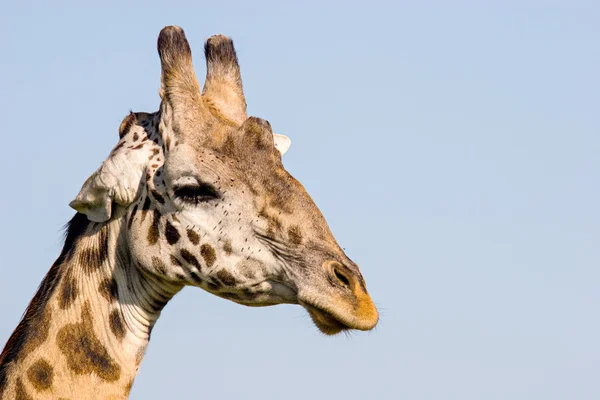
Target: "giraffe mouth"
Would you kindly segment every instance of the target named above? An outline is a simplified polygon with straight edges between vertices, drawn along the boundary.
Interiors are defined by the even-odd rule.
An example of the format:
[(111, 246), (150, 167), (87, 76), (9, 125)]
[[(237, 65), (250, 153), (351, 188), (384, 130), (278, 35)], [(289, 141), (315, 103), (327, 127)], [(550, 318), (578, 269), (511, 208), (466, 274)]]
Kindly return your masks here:
[(342, 331), (352, 329), (352, 328), (341, 321), (337, 318), (330, 312), (319, 307), (302, 303), (308, 312), (313, 322), (321, 332), (327, 335), (334, 335), (339, 333)]

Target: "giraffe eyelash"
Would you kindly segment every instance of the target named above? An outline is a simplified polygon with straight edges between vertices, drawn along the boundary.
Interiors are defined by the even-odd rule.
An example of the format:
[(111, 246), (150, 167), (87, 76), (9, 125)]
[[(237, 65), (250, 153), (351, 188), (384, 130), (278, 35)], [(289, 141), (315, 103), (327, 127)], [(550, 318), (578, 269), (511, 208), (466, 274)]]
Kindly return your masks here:
[(205, 183), (201, 183), (197, 185), (185, 185), (174, 188), (174, 195), (181, 200), (186, 203), (191, 204), (198, 204), (202, 202), (206, 202), (217, 199), (221, 197), (215, 187), (209, 184)]

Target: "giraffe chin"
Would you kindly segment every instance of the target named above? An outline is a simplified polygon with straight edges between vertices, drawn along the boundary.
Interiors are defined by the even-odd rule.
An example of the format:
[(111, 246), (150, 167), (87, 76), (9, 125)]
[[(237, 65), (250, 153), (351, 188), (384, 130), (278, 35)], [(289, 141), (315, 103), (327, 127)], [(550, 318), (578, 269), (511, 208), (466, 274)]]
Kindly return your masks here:
[(329, 312), (322, 309), (307, 305), (308, 304), (302, 304), (307, 310), (313, 322), (317, 327), (320, 331), (326, 335), (335, 335), (343, 331), (353, 329), (346, 325), (337, 319)]

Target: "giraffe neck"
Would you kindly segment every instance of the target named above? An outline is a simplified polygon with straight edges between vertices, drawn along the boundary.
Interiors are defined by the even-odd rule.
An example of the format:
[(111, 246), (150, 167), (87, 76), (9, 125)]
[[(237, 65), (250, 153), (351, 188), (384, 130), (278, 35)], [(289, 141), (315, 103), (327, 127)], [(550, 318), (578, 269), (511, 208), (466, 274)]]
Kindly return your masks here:
[(30, 304), (22, 320), (0, 355), (0, 399), (26, 400), (31, 399), (126, 399), (128, 395), (150, 337), (150, 333), (165, 304), (180, 288), (143, 273), (130, 260), (126, 244), (120, 239), (123, 225), (122, 217), (103, 224), (91, 223), (83, 214), (77, 214), (70, 222), (63, 251), (48, 273)]

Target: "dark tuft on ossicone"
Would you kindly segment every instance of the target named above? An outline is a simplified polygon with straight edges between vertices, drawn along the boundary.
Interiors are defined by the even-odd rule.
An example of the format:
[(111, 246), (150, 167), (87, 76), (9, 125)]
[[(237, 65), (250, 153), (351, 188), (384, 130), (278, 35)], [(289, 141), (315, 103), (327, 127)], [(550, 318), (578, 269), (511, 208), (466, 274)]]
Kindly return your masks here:
[(204, 48), (206, 61), (210, 63), (231, 64), (238, 65), (238, 61), (232, 40), (226, 36), (218, 34), (211, 37), (206, 41)]
[(163, 63), (163, 67), (174, 68), (180, 58), (191, 58), (191, 50), (183, 29), (177, 26), (167, 26), (161, 30), (158, 40), (158, 44), (157, 44), (159, 55)]

